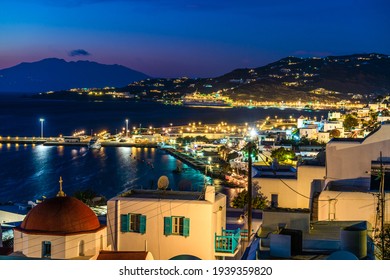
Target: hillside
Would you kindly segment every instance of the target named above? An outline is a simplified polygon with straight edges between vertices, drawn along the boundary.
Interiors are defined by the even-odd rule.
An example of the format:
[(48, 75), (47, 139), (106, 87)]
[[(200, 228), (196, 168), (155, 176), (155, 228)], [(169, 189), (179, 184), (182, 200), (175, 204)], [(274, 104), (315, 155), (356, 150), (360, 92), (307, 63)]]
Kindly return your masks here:
[(378, 95), (384, 95), (390, 93), (390, 56), (381, 54), (359, 54), (344, 56), (333, 56), (322, 58), (308, 58), (288, 57), (261, 67), (250, 69), (237, 69), (219, 77), (202, 79), (181, 78), (175, 79), (149, 79), (134, 83), (119, 90), (149, 98), (160, 99), (179, 99), (185, 94), (197, 91), (201, 93), (219, 93), (229, 97), (234, 100), (271, 101), (300, 101), (304, 102), (349, 100), (363, 102), (368, 99), (374, 98)]
[(129, 83), (125, 86), (98, 92), (89, 90), (63, 91), (48, 95), (41, 95), (41, 97), (60, 98), (76, 98), (81, 99), (102, 98), (107, 99), (118, 98), (150, 100), (174, 104), (181, 104), (184, 95), (196, 92), (203, 94), (217, 93), (239, 103), (246, 104), (253, 102), (296, 102), (301, 101), (302, 103), (347, 101), (364, 103), (381, 95), (388, 95), (390, 91), (390, 56), (381, 54), (357, 54), (345, 56), (332, 56), (321, 58), (308, 58), (288, 57), (261, 67), (249, 69), (237, 69), (219, 77), (211, 78), (194, 79), (185, 77), (173, 79), (159, 78), (147, 78)]

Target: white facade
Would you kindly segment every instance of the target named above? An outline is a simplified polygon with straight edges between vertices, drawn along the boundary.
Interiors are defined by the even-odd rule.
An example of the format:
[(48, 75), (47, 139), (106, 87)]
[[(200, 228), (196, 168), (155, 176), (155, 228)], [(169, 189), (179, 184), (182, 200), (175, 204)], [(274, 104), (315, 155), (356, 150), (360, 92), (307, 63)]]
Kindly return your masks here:
[(303, 127), (305, 128), (300, 128), (299, 131), (300, 138), (304, 137), (308, 139), (317, 139), (318, 129), (319, 128), (309, 128)]
[(330, 141), (330, 133), (328, 132), (318, 132), (318, 139), (317, 137), (318, 142), (322, 143), (326, 143)]
[[(355, 221), (364, 220), (369, 222), (373, 226), (378, 223), (379, 215), (377, 211), (378, 203), (378, 198), (375, 193), (369, 192), (366, 193), (358, 192), (323, 191), (319, 197), (318, 206), (318, 220), (337, 221)], [(386, 223), (390, 222), (388, 213), (390, 213), (390, 207), (389, 203), (386, 203), (385, 218)], [(389, 194), (386, 194), (386, 201), (389, 201)]]
[(277, 178), (262, 178), (264, 177), (253, 178), (253, 182), (258, 184), (261, 188), (261, 191), (271, 203), (272, 198), (277, 199), (277, 206), (283, 208), (311, 208), (310, 199), (314, 193), (321, 190), (321, 182), (325, 175), (325, 167), (321, 166), (315, 166), (303, 165), (298, 167), (297, 172), (297, 178), (283, 178), (282, 176)]
[(301, 116), (301, 118), (300, 116), (297, 120), (297, 128), (299, 129), (305, 127), (305, 124), (306, 118), (305, 118)]
[(326, 156), (327, 182), (335, 179), (338, 180), (356, 178), (369, 178), (371, 169), (371, 161), (379, 161), (381, 151), (384, 158), (390, 158), (390, 124), (383, 124), (379, 129), (360, 141), (344, 139), (339, 140), (335, 139), (329, 142), (326, 147)]
[[(341, 188), (347, 189), (351, 187), (349, 182), (357, 181), (352, 187), (357, 188), (361, 183), (361, 191), (343, 191), (343, 189), (335, 191), (329, 190), (323, 191), (319, 197), (318, 206), (318, 220), (349, 220), (353, 221), (364, 220), (370, 223), (374, 226), (378, 218), (377, 207), (378, 209), (378, 194), (368, 190), (371, 175), (372, 161), (379, 161), (381, 151), (383, 160), (388, 161), (390, 157), (390, 124), (383, 124), (383, 125), (363, 139), (345, 139), (328, 142), (326, 150), (326, 185), (336, 183)], [(386, 202), (385, 219), (386, 222), (390, 222), (388, 215), (390, 210), (390, 206)], [(387, 200), (390, 194), (386, 194)]]
[(390, 121), (390, 116), (378, 116), (377, 119), (378, 122), (383, 122)]
[(338, 121), (336, 122), (324, 122), (324, 124), (323, 131), (327, 132), (328, 131), (332, 131), (330, 130), (336, 129), (340, 130), (341, 133), (341, 130), (344, 131), (343, 124), (343, 123)]
[(329, 120), (336, 119), (340, 119), (341, 117), (341, 113), (339, 112), (329, 112), (328, 114), (328, 118)]
[(369, 115), (370, 109), (369, 107), (365, 107), (357, 110), (357, 114), (358, 118), (362, 118), (370, 116)]
[(10, 223), (19, 222), (23, 220), (25, 216), (20, 214), (14, 213), (13, 212), (0, 210), (0, 223)]
[[(206, 260), (213, 260), (217, 258), (214, 247), (215, 234), (220, 235), (226, 224), (226, 196), (215, 192), (214, 187), (207, 187), (204, 198), (199, 197), (199, 193), (164, 191), (135, 191), (127, 196), (115, 197), (109, 200), (107, 204), (108, 242), (115, 251), (150, 251), (156, 260), (166, 260), (183, 255), (187, 255)], [(135, 216), (140, 215), (140, 228), (132, 228), (135, 230), (124, 231), (121, 223), (126, 215)], [(169, 228), (167, 231), (167, 220), (169, 220)], [(183, 218), (182, 225), (179, 218)]]
[[(15, 228), (14, 233), (14, 252), (20, 252), (26, 256), (32, 258), (68, 259), (90, 259), (99, 253), (99, 250), (103, 250), (107, 248), (106, 235), (106, 228), (103, 228), (93, 233), (89, 233), (66, 235), (55, 235), (35, 234), (31, 234), (19, 231)], [(44, 256), (43, 243), (50, 244), (50, 256)]]

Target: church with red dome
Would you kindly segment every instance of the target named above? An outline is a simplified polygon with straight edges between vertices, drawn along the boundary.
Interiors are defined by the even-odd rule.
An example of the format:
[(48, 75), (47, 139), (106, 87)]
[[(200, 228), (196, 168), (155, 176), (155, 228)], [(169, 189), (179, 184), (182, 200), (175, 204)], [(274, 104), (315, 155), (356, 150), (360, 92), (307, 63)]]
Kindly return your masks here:
[(62, 189), (62, 178), (60, 178), (60, 190), (56, 197), (45, 200), (33, 208), (31, 210), (24, 219), (20, 226), (14, 229), (14, 252), (18, 252), (27, 257), (32, 258), (67, 259), (95, 259), (101, 250), (107, 250), (107, 245), (106, 240), (107, 230), (105, 225), (101, 225), (95, 213), (89, 207), (79, 200), (75, 198), (66, 196)]

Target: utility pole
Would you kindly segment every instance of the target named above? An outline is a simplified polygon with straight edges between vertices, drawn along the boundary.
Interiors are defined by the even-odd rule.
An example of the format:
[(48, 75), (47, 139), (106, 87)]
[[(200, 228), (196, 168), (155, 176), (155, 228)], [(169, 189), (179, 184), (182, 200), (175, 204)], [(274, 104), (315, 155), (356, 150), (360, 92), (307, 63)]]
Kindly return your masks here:
[(385, 210), (385, 195), (384, 178), (385, 174), (383, 166), (382, 157), (382, 152), (380, 152), (380, 192), (381, 192), (380, 196), (380, 200), (381, 204), (380, 203), (381, 211), (380, 209), (381, 215), (381, 242), (382, 256), (382, 260), (384, 255), (385, 249), (385, 239), (384, 235), (385, 229), (384, 230)]
[(251, 235), (252, 227), (251, 229), (252, 225), (252, 158), (253, 142), (249, 142), (248, 145), (248, 243), (250, 240)]

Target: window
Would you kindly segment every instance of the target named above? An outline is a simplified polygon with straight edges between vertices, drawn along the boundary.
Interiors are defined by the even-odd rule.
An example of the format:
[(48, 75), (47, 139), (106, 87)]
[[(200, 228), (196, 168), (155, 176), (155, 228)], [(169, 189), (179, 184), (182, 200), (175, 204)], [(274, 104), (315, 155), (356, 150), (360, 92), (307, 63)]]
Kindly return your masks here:
[(274, 208), (278, 207), (278, 194), (271, 194), (271, 207)]
[(183, 223), (184, 217), (172, 217), (172, 234), (181, 235), (183, 234)]
[(127, 214), (122, 214), (121, 217), (121, 232), (136, 232), (144, 234), (146, 231), (146, 216), (140, 214), (136, 214), (131, 213)]
[(84, 242), (82, 239), (79, 243), (79, 256), (84, 256)]
[(51, 258), (51, 242), (47, 241), (43, 241), (42, 244), (42, 258)]
[(170, 217), (164, 217), (164, 235), (181, 235), (186, 237), (189, 236), (189, 232), (190, 220), (191, 219), (180, 216), (174, 216)]

